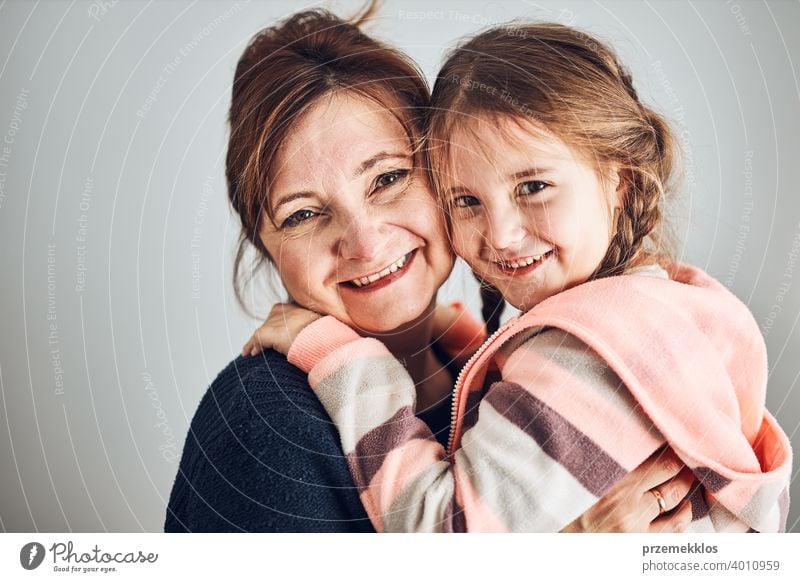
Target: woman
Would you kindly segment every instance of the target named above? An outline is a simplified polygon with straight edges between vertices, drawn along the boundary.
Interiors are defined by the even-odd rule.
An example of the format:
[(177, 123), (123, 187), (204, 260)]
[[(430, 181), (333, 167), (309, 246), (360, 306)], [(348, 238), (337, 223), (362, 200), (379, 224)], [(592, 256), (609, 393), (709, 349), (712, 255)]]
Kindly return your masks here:
[[(451, 271), (453, 259), (430, 187), (419, 162), (419, 146), (428, 91), (422, 76), (404, 55), (371, 39), (357, 29), (370, 10), (353, 26), (323, 11), (302, 12), (254, 37), (238, 64), (233, 89), (227, 171), (230, 200), (243, 225), (235, 273), (237, 280), (246, 244), (254, 245), (263, 261), (273, 262), (294, 301), (314, 311), (330, 314), (368, 336), (379, 338), (404, 365), (417, 387), (417, 412), (443, 443), (448, 438), (450, 390), (461, 363), (482, 341), (483, 331), (463, 310), (436, 309), (436, 293)], [(212, 384), (193, 420), (168, 508), (166, 531), (372, 531), (342, 454), (337, 434), (301, 372), (270, 350), (260, 357), (236, 359)], [(691, 517), (689, 504), (683, 503), (671, 517), (660, 515), (677, 507), (691, 485), (686, 472), (678, 473), (680, 466), (671, 458), (648, 462), (566, 529), (574, 531), (631, 531), (684, 529)]]

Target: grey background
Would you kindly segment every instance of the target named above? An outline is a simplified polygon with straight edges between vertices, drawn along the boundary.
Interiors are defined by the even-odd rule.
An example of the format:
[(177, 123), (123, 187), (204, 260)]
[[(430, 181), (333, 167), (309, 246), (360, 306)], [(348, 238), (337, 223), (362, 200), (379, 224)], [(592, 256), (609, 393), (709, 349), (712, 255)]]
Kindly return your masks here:
[[(236, 307), (231, 291), (231, 261), (238, 225), (228, 209), (224, 185), (225, 119), (233, 70), (246, 41), (260, 28), (308, 4), (283, 2), (0, 2), (0, 327), (0, 531), (159, 531), (188, 423), (207, 385), (234, 355), (257, 323)], [(684, 184), (671, 209), (683, 259), (710, 271), (750, 306), (766, 337), (770, 359), (769, 407), (800, 450), (800, 330), (800, 200), (800, 85), (798, 79), (800, 3), (792, 1), (613, 2), (424, 2), (386, 1), (372, 32), (406, 50), (432, 77), (446, 48), (462, 35), (518, 16), (562, 21), (584, 27), (614, 44), (631, 70), (642, 97), (668, 116), (681, 136), (686, 168)], [(445, 288), (444, 298), (462, 297), (477, 312), (476, 289), (461, 265)], [(263, 314), (276, 296), (268, 283), (254, 289), (252, 297)], [(792, 505), (789, 528), (800, 532), (800, 503)], [(358, 2), (325, 3), (346, 16)], [(800, 482), (795, 471), (793, 496), (800, 499)]]

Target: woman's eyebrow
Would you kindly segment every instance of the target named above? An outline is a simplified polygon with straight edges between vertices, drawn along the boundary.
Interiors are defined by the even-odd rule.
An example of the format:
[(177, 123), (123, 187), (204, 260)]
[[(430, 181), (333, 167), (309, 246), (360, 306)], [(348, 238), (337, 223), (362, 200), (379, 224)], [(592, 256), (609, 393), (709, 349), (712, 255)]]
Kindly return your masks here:
[(306, 198), (311, 198), (314, 196), (312, 192), (306, 191), (302, 191), (284, 195), (277, 201), (273, 209), (273, 214), (279, 208), (283, 205), (293, 201), (297, 199)]
[(366, 160), (358, 167), (354, 173), (354, 177), (360, 177), (379, 162), (389, 159), (408, 159), (412, 156), (406, 152), (387, 152), (383, 151)]
[[(386, 152), (382, 151), (366, 160), (358, 167), (354, 173), (354, 177), (360, 177), (378, 163), (387, 159), (402, 159), (404, 160), (412, 158), (410, 154), (406, 152)], [(284, 195), (278, 199), (273, 209), (275, 213), (279, 207), (295, 200), (303, 198), (313, 198), (315, 193), (308, 191), (302, 191)]]

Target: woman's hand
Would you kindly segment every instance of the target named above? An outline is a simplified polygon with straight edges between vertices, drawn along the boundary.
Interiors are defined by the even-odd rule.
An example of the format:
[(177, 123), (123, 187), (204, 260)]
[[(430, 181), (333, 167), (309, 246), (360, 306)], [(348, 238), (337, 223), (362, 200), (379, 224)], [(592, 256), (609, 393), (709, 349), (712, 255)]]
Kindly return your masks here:
[(263, 350), (271, 348), (286, 356), (292, 344), (303, 329), (314, 321), (323, 316), (294, 304), (280, 303), (273, 306), (269, 315), (264, 324), (256, 330), (243, 347), (242, 356), (255, 356)]
[(688, 527), (692, 518), (691, 504), (686, 498), (694, 482), (694, 475), (670, 449), (660, 449), (641, 465), (621, 480), (593, 506), (561, 531), (566, 532), (647, 532), (655, 533), (682, 532)]

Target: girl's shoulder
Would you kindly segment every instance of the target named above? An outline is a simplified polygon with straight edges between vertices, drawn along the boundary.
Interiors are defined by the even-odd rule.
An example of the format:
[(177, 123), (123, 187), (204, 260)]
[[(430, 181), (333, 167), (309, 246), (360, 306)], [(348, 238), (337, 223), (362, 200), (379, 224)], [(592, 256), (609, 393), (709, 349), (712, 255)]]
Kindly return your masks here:
[(643, 337), (658, 337), (660, 330), (667, 329), (678, 334), (692, 332), (728, 342), (734, 337), (747, 342), (763, 342), (759, 329), (747, 306), (718, 281), (697, 267), (679, 263), (666, 263), (659, 265), (649, 265), (623, 275), (594, 280), (569, 289), (549, 298), (522, 315), (516, 325), (517, 331), (546, 327), (557, 327), (583, 338), (602, 336)]
[(653, 277), (663, 279), (670, 279), (670, 276), (667, 270), (661, 264), (655, 263), (635, 267), (627, 272), (626, 275), (641, 276)]

